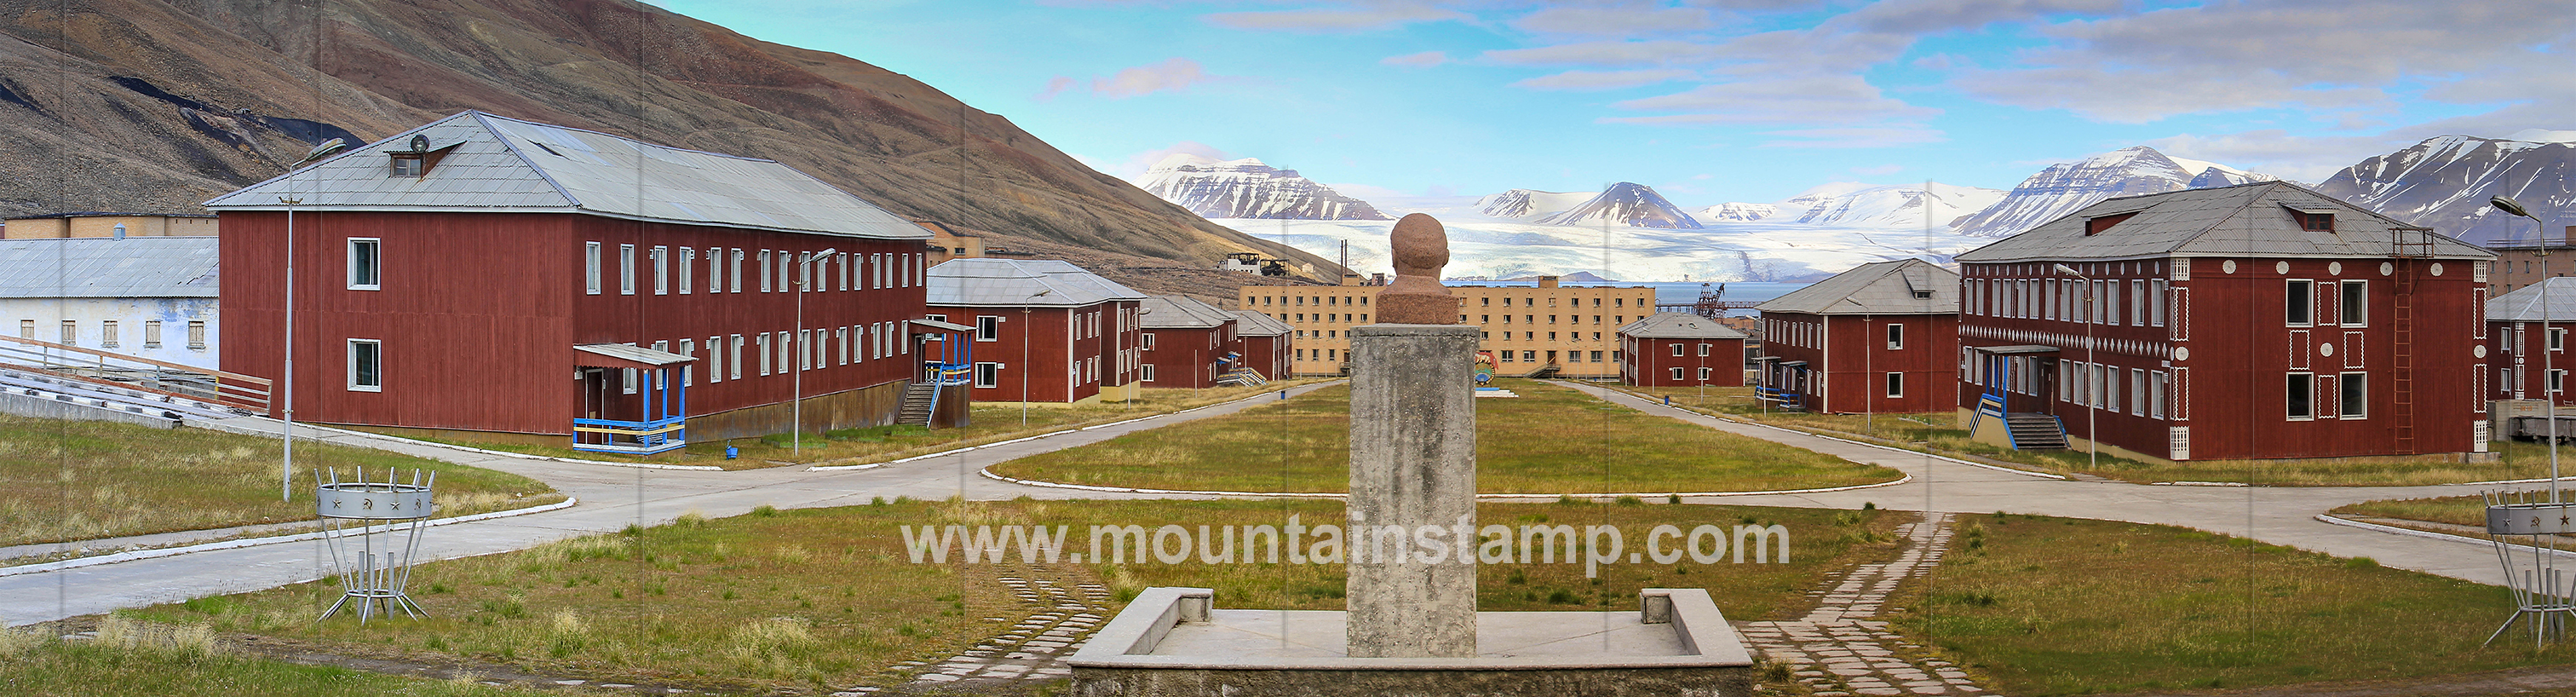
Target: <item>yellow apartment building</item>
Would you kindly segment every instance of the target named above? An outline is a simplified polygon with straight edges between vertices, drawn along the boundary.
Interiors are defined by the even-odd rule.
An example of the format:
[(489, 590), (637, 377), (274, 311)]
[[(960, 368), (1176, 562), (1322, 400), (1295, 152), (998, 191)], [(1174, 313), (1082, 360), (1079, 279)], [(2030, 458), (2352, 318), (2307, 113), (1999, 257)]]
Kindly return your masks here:
[(148, 237), (213, 237), (219, 234), (219, 220), (213, 215), (174, 215), (131, 213), (69, 213), (0, 220), (0, 238), (11, 239)]
[[(1463, 299), (1461, 323), (1480, 327), (1483, 337), (1480, 350), (1494, 354), (1497, 375), (1520, 376), (1555, 367), (1557, 376), (1581, 379), (1618, 379), (1620, 355), (1616, 328), (1655, 313), (1655, 290), (1650, 287), (1564, 287), (1555, 276), (1544, 276), (1535, 287), (1452, 285), (1449, 291)], [(1346, 276), (1339, 286), (1247, 285), (1239, 290), (1240, 309), (1267, 314), (1291, 325), (1297, 337), (1292, 359), (1297, 375), (1338, 375), (1348, 354), (1348, 328), (1372, 323), (1370, 301), (1384, 286), (1362, 283), (1358, 276)]]

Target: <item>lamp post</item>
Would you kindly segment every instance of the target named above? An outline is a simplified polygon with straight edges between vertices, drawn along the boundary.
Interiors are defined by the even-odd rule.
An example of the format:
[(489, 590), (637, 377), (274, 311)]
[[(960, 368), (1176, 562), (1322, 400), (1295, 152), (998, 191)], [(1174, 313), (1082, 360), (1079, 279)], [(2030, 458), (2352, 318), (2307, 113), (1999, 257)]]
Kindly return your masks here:
[(2081, 317), (2086, 329), (2086, 349), (2087, 363), (2085, 383), (2087, 435), (2088, 445), (2088, 468), (2098, 472), (2098, 457), (2099, 439), (2096, 416), (2100, 410), (2095, 402), (2101, 399), (2101, 384), (2091, 378), (2100, 371), (2100, 367), (2095, 361), (2095, 344), (2093, 327), (2096, 320), (2096, 312), (2093, 280), (2064, 263), (2058, 263), (2053, 266), (2056, 272), (2074, 277), (2085, 282), (2081, 296), (2084, 300), (2083, 306), (2085, 311)]
[(1031, 305), (1034, 300), (1051, 294), (1051, 289), (1044, 289), (1027, 296), (1023, 301), (1023, 324), (1020, 332), (1023, 336), (1023, 351), (1021, 355), (1022, 372), (1019, 380), (1022, 384), (1022, 393), (1021, 425), (1025, 428), (1028, 423), (1028, 414), (1030, 394), (1030, 384), (1033, 380), (1033, 371), (1027, 367), (1034, 363), (1030, 353), (1030, 337), (1031, 333), (1030, 320)]
[[(2556, 337), (2552, 323), (2555, 319), (2550, 302), (2546, 239), (2542, 239), (2535, 247), (2535, 256), (2541, 257), (2540, 292), (2541, 319), (2543, 327), (2543, 376), (2548, 382), (2543, 386), (2545, 416), (2548, 421), (2550, 472), (2550, 503), (2561, 503), (2558, 434), (2554, 408), (2559, 386), (2552, 368), (2553, 354), (2557, 349), (2549, 344)], [(2546, 238), (2546, 226), (2510, 197), (2496, 196), (2490, 199), (2491, 206), (2508, 214), (2531, 219), (2539, 226), (2539, 236)]]
[(791, 411), (791, 456), (801, 456), (801, 433), (802, 429), (801, 408), (801, 378), (804, 367), (811, 358), (811, 346), (802, 328), (802, 299), (812, 280), (813, 263), (817, 260), (837, 253), (837, 248), (827, 248), (821, 251), (800, 255), (795, 302), (794, 338), (796, 359), (792, 380)]
[(286, 206), (286, 229), (284, 289), (283, 400), (281, 433), (283, 441), (281, 471), (281, 501), (291, 501), (294, 398), (294, 278), (294, 258), (295, 206), (302, 202), (299, 198), (281, 197), (280, 202)]

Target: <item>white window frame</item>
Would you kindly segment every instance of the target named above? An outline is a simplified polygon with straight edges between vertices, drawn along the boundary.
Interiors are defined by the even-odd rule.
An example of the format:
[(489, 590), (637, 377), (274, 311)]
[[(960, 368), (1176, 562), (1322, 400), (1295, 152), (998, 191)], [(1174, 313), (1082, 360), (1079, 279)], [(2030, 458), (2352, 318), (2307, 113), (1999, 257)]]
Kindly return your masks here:
[[(2338, 399), (2338, 418), (2346, 420), (2362, 420), (2368, 418), (2369, 392), (2366, 372), (2343, 372), (2338, 375), (2337, 395)], [(2351, 409), (2344, 398), (2344, 393), (2355, 390), (2357, 386), (2360, 409)], [(2486, 398), (2481, 395), (2473, 398), (2482, 401)]]
[(1685, 357), (1686, 349), (1684, 345), (1680, 343), (1670, 344), (1671, 356), (1676, 357)]
[[(2315, 373), (2295, 371), (2286, 374), (2284, 383), (2285, 409), (2285, 421), (2313, 421), (2317, 414), (2315, 394), (2317, 385)], [(2306, 414), (2301, 414), (2290, 410), (2294, 402), (2288, 398), (2293, 395), (2296, 384), (2301, 378), (2305, 378), (2305, 383), (2308, 394)]]
[(585, 282), (586, 294), (597, 295), (603, 294), (602, 243), (588, 240), (585, 244)]
[[(346, 340), (344, 356), (346, 385), (347, 391), (360, 392), (383, 392), (383, 359), (380, 339), (351, 338)], [(361, 383), (359, 366), (362, 345), (373, 360), (373, 383)]]
[(759, 356), (759, 375), (764, 376), (772, 375), (772, 353), (769, 349), (773, 342), (771, 333), (766, 332), (754, 335), (754, 350)]
[(669, 268), (670, 257), (666, 246), (656, 245), (649, 250), (648, 255), (652, 267), (654, 284), (653, 295), (668, 295), (670, 287)]
[(1900, 350), (1904, 348), (1905, 333), (1903, 324), (1891, 322), (1886, 325), (1887, 343), (1887, 350)]
[[(694, 364), (681, 364), (681, 382), (682, 387), (694, 386)], [(696, 349), (696, 343), (694, 339), (682, 339), (679, 344), (680, 348), (679, 354), (694, 357)]]
[[(382, 238), (348, 238), (347, 243), (347, 288), (351, 290), (381, 291), (382, 261)], [(360, 248), (369, 250), (362, 265)]]
[(732, 257), (731, 264), (728, 274), (729, 281), (728, 286), (730, 293), (744, 293), (744, 277), (748, 252), (743, 248), (732, 248)]
[(101, 320), (101, 340), (100, 347), (105, 348), (114, 348), (118, 346), (118, 320)]
[(620, 248), (621, 295), (636, 295), (637, 261), (635, 257), (636, 245), (629, 243), (621, 243)]
[(697, 252), (695, 248), (681, 246), (678, 250), (678, 257), (675, 266), (677, 271), (678, 293), (684, 295), (692, 293), (692, 278), (694, 274), (693, 268)]
[(709, 369), (709, 384), (720, 383), (725, 379), (724, 343), (722, 336), (709, 336), (705, 344), (707, 352), (707, 365)]
[(777, 330), (774, 334), (773, 348), (777, 358), (778, 374), (784, 375), (790, 373), (789, 367), (793, 348), (791, 343), (792, 337), (788, 330)]
[(993, 315), (978, 315), (976, 321), (975, 342), (987, 342), (998, 341), (1000, 336), (1000, 325), (1004, 318)]
[[(2314, 327), (2316, 319), (2316, 307), (2315, 282), (2310, 279), (2285, 279), (2285, 294), (2284, 315), (2285, 326), (2294, 327)], [(2291, 302), (2291, 294), (2289, 289), (2295, 287), (2305, 287), (2304, 300), (2300, 302)], [(2289, 315), (2292, 311), (2298, 313), (2296, 318)]]
[(144, 341), (143, 348), (162, 348), (162, 333), (163, 323), (159, 320), (146, 320), (144, 324)]
[(774, 292), (775, 284), (773, 279), (777, 279), (779, 275), (774, 272), (775, 266), (773, 261), (774, 257), (772, 250), (763, 249), (758, 251), (760, 274), (760, 292)]
[[(2367, 327), (2369, 309), (2367, 280), (2346, 280), (2338, 284), (2340, 289), (2338, 304), (2339, 320), (2342, 326), (2351, 327)], [(2475, 323), (2483, 326), (2483, 321)]]
[(208, 324), (202, 320), (189, 320), (186, 326), (187, 334), (187, 348), (194, 350), (203, 350), (208, 348), (207, 336), (208, 330)]
[(743, 351), (745, 343), (745, 337), (741, 334), (733, 334), (730, 338), (730, 352), (726, 362), (728, 379), (740, 380), (743, 375)]
[(998, 373), (1002, 366), (999, 362), (975, 362), (973, 366), (973, 386), (979, 388), (993, 388), (998, 387)]
[(1681, 382), (1686, 380), (1685, 375), (1685, 368), (1681, 367), (1670, 367), (1669, 372), (1670, 380), (1674, 382)]
[(1704, 366), (1697, 368), (1696, 374), (1698, 382), (1706, 383), (1712, 378), (1712, 369)]
[(1885, 398), (1901, 398), (1905, 396), (1905, 373), (1897, 371), (1886, 372), (1883, 381), (1885, 389)]

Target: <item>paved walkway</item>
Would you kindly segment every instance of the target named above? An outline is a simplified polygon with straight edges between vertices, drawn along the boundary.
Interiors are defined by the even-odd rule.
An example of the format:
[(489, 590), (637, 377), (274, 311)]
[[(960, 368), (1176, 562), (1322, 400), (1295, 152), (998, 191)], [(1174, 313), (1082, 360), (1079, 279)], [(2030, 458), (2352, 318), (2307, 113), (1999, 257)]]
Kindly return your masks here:
[(1950, 662), (1927, 656), (1920, 647), (1897, 636), (1880, 617), (1890, 594), (1904, 581), (1939, 564), (1951, 537), (1950, 514), (1925, 513), (1920, 521), (1899, 526), (1897, 534), (1906, 541), (1905, 550), (1892, 563), (1859, 565), (1841, 574), (1830, 591), (1818, 591), (1819, 605), (1802, 618), (1784, 621), (1736, 623), (1741, 635), (1768, 660), (1791, 667), (1793, 676), (1812, 690), (1814, 697), (1848, 697), (1854, 693), (1876, 697), (1903, 695), (1976, 695), (1986, 691)]

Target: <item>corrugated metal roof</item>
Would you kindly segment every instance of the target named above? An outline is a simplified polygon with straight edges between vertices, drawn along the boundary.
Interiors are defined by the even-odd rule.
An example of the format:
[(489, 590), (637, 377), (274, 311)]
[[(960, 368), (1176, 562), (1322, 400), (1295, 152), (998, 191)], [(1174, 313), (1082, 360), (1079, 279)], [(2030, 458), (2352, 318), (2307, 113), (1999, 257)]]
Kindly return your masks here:
[(102, 238), (59, 238), (0, 240), (0, 298), (218, 297), (218, 237), (129, 237), (124, 239)]
[(928, 269), (927, 304), (935, 306), (1003, 307), (1081, 307), (1112, 300), (1144, 300), (1146, 296), (1065, 262), (1050, 260), (1019, 260), (992, 258), (969, 258), (949, 260)]
[[(1956, 261), (1974, 263), (2032, 261), (2125, 259), (2185, 256), (2322, 257), (2341, 258), (2394, 256), (2400, 235), (2430, 243), (2430, 257), (2478, 259), (2494, 258), (2488, 251), (2435, 232), (2400, 221), (2287, 182), (2273, 181), (2109, 199), (2014, 236), (1957, 255)], [(2334, 231), (2306, 231), (2292, 211), (2335, 210)], [(2095, 234), (2085, 235), (2086, 219), (2131, 212), (2135, 215)]]
[(1236, 310), (1230, 312), (1238, 319), (1237, 336), (1279, 336), (1286, 335), (1293, 331), (1293, 327), (1266, 314), (1247, 310)]
[(1618, 335), (1643, 338), (1690, 339), (1745, 339), (1746, 335), (1713, 319), (1683, 312), (1662, 312), (1641, 319), (1618, 328)]
[(574, 346), (576, 351), (649, 365), (658, 366), (694, 362), (694, 357), (623, 344), (583, 344)]
[[(1951, 314), (1959, 312), (1959, 273), (1919, 259), (1904, 259), (1862, 265), (1761, 304), (1756, 309), (1763, 312), (1789, 312), (1815, 314)], [(1926, 291), (1929, 297), (1917, 297), (1917, 293)]]
[[(2486, 319), (2492, 321), (2565, 321), (2576, 320), (2576, 278), (2564, 277), (2550, 277), (2541, 282), (2500, 295), (2489, 301), (2486, 310)], [(2544, 288), (2547, 302), (2544, 310)]]
[[(298, 209), (393, 211), (542, 212), (581, 213), (616, 218), (889, 239), (928, 239), (931, 233), (864, 200), (775, 161), (659, 146), (601, 133), (465, 111), (211, 200), (204, 205), (215, 210), (284, 210), (281, 197), (299, 198)], [(408, 152), (413, 135), (424, 136), (432, 149), (452, 148), (423, 177), (390, 177), (387, 152)]]
[(1184, 296), (1155, 295), (1146, 297), (1140, 305), (1145, 313), (1140, 324), (1145, 329), (1215, 328), (1236, 319), (1232, 314), (1198, 300)]

